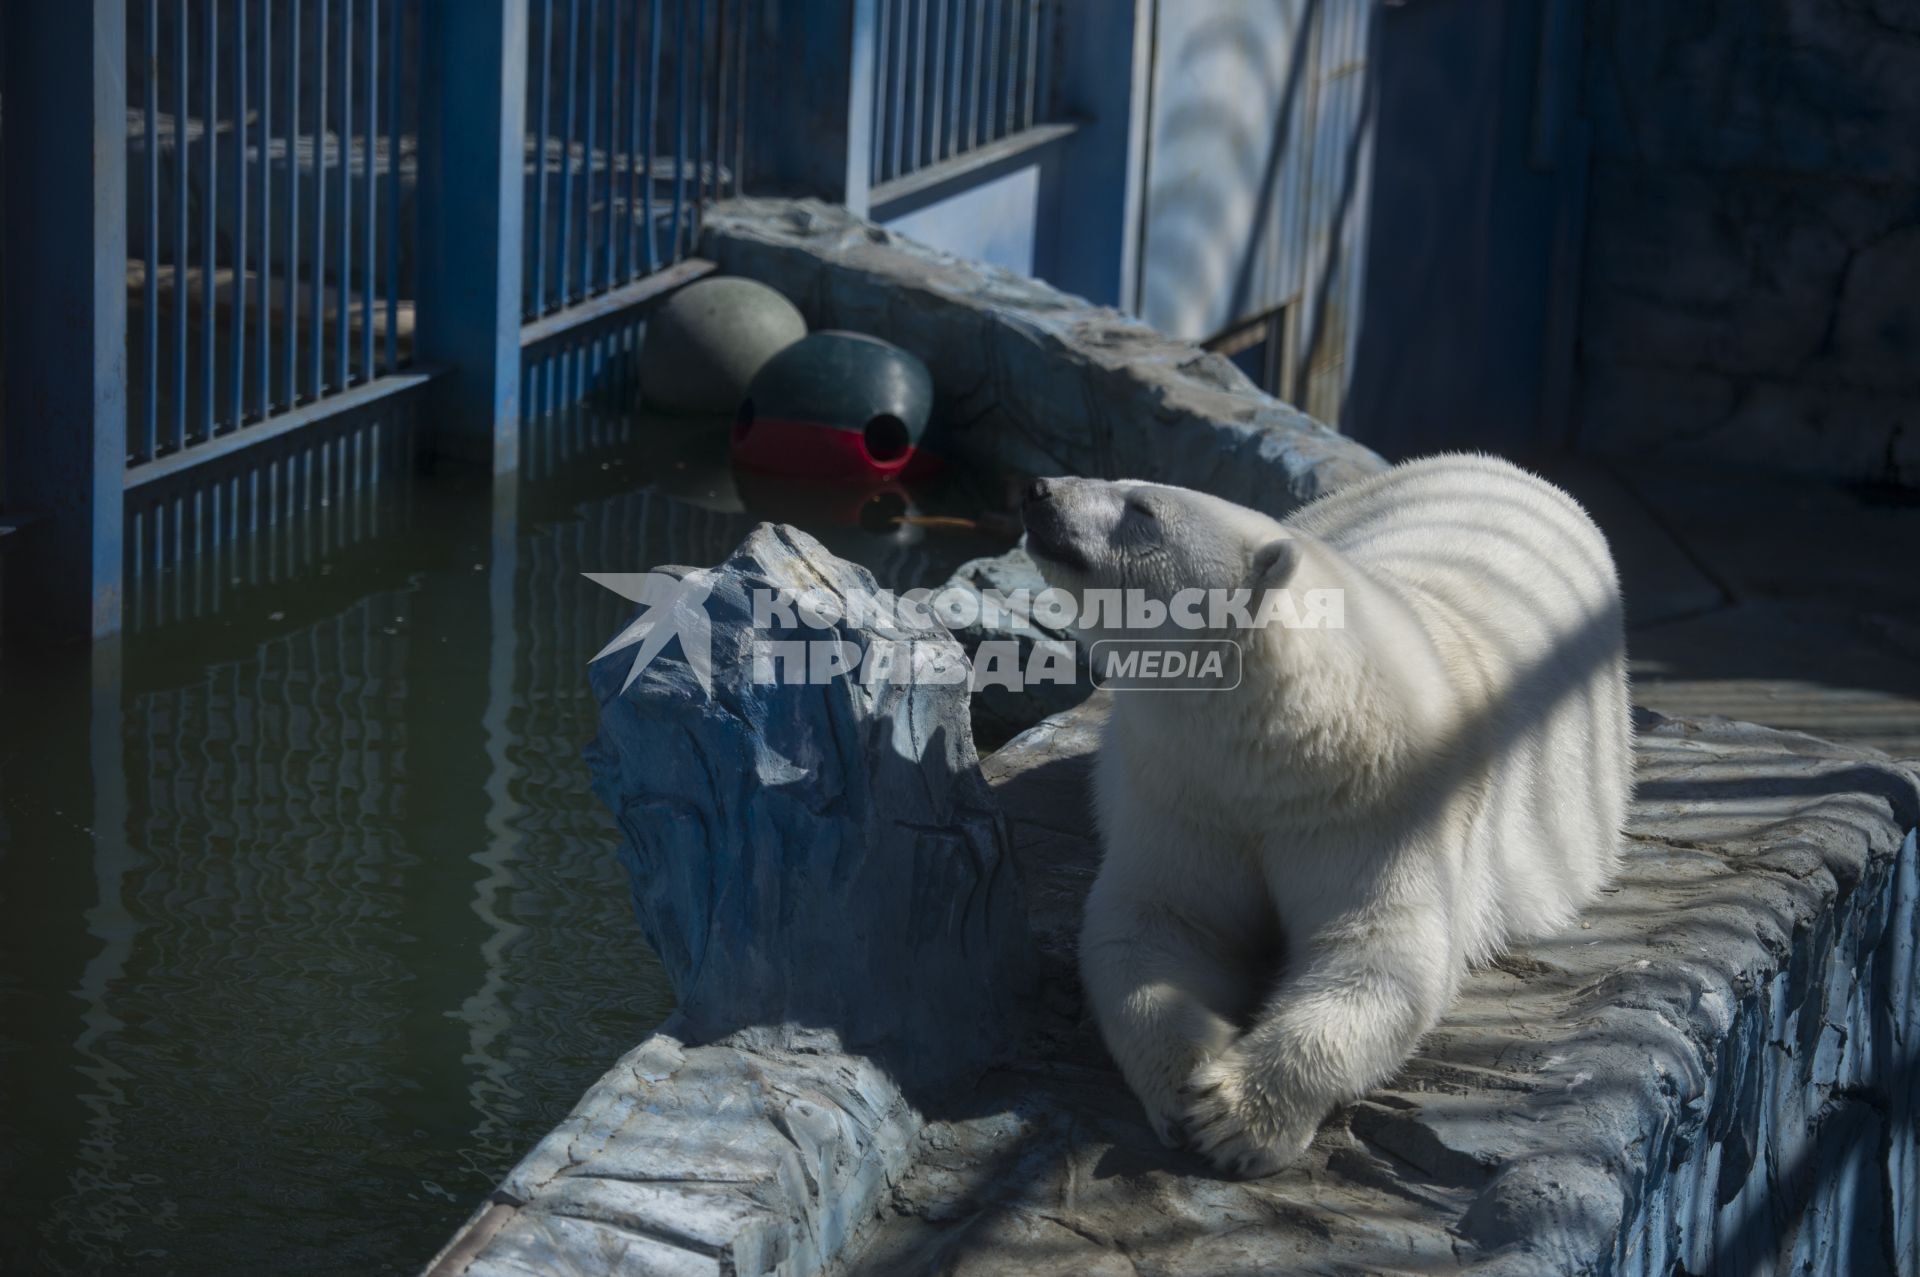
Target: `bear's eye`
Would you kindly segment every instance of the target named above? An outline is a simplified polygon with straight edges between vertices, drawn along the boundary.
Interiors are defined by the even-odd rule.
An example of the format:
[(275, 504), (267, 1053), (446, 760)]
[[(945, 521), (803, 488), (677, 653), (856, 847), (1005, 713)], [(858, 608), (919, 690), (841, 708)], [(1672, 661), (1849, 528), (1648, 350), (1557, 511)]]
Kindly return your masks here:
[(1145, 502), (1137, 498), (1128, 499), (1126, 506), (1127, 512), (1150, 521), (1157, 521), (1157, 514), (1153, 508)]

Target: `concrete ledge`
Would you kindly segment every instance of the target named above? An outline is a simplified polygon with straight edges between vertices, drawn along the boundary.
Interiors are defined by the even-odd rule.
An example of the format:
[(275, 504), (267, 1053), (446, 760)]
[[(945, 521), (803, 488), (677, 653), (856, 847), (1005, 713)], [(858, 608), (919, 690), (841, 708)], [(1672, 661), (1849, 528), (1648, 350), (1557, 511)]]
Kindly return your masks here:
[(1147, 478), (1202, 489), (1278, 516), (1320, 493), (1385, 467), (1378, 455), (1262, 392), (1225, 359), (1030, 279), (940, 253), (820, 202), (748, 199), (719, 204), (704, 219), (700, 250), (726, 273), (750, 276), (778, 289), (795, 302), (815, 327), (843, 327), (884, 336), (927, 360), (945, 418), (942, 445), (980, 461), (1028, 473)]
[(1513, 953), (1470, 978), (1456, 1007), (1394, 1082), (1328, 1119), (1305, 1162), (1265, 1182), (1231, 1183), (1158, 1145), (1081, 1015), (1071, 974), (1074, 929), (1098, 850), (1072, 819), (1083, 803), (1100, 699), (1018, 737), (984, 767), (1004, 805), (1053, 1004), (1023, 1063), (991, 1073), (961, 1112), (941, 1114), (923, 1130), (913, 1166), (850, 1273), (1022, 1274), (1472, 1271), (1520, 1274), (1772, 1270), (1777, 1252), (1799, 1273), (1912, 1272), (1920, 1260), (1915, 1119), (1920, 1110), (1916, 960), (1920, 867), (1909, 831), (1920, 816), (1920, 785), (1884, 756), (1737, 723), (1642, 718), (1639, 800), (1623, 880), (1575, 931)]
[(1883, 756), (1738, 723), (1642, 718), (1639, 792), (1623, 880), (1577, 930), (1516, 952), (1470, 977), (1459, 1003), (1394, 1082), (1328, 1119), (1305, 1162), (1270, 1180), (1235, 1184), (1158, 1145), (1080, 1014), (1071, 943), (1098, 849), (1079, 823), (1103, 699), (1027, 731), (983, 765), (1005, 812), (1043, 974), (1038, 1024), (1021, 1059), (916, 1112), (874, 1065), (804, 1032), (759, 1031), (704, 1048), (682, 1048), (670, 1025), (620, 1062), (504, 1183), (501, 1202), (481, 1210), (436, 1273), (817, 1273), (1089, 1274), (1437, 1270), (1519, 1274), (1750, 1271), (1785, 1253), (1797, 1273), (1912, 1272), (1920, 1255), (1916, 1194), (1920, 1013), (1920, 859), (1909, 831), (1920, 817), (1920, 782)]
[(882, 1070), (862, 1057), (843, 1054), (832, 1036), (796, 1030), (746, 1033), (706, 1047), (684, 1047), (671, 1020), (603, 1076), (568, 1117), (521, 1162), (428, 1270), (435, 1277), (494, 1277), (571, 1272), (738, 1276), (819, 1272), (876, 1213), (885, 1190), (903, 1171), (922, 1122)]

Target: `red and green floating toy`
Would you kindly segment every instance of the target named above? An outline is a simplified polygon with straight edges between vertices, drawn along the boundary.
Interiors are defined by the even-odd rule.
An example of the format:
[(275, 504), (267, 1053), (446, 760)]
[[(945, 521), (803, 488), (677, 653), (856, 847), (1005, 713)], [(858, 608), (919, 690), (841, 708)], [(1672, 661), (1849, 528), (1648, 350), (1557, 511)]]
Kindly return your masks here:
[(731, 436), (732, 460), (739, 469), (810, 479), (844, 481), (870, 481), (919, 476), (936, 467), (935, 459), (920, 450), (932, 409), (933, 387), (926, 366), (911, 354), (876, 337), (828, 329), (810, 335), (780, 350), (758, 370), (739, 408)]

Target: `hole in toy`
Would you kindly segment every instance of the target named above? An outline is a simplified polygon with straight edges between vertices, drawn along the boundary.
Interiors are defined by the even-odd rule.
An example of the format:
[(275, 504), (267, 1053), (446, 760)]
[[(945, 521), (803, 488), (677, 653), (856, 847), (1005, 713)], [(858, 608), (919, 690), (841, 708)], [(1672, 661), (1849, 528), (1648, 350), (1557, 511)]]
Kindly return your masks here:
[(870, 458), (875, 462), (886, 463), (898, 460), (906, 455), (911, 443), (906, 427), (899, 417), (889, 414), (879, 414), (868, 420), (863, 433), (864, 446)]

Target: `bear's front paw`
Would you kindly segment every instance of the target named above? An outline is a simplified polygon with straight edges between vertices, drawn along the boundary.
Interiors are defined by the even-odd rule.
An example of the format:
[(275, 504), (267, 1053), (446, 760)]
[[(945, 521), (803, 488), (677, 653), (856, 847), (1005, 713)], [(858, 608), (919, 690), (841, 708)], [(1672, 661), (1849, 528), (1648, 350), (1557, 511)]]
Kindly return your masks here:
[(1307, 1148), (1317, 1126), (1317, 1115), (1301, 1114), (1280, 1103), (1251, 1076), (1245, 1057), (1236, 1050), (1197, 1066), (1182, 1092), (1187, 1107), (1181, 1122), (1182, 1142), (1223, 1172), (1241, 1178), (1259, 1178), (1273, 1174), (1298, 1157)]

